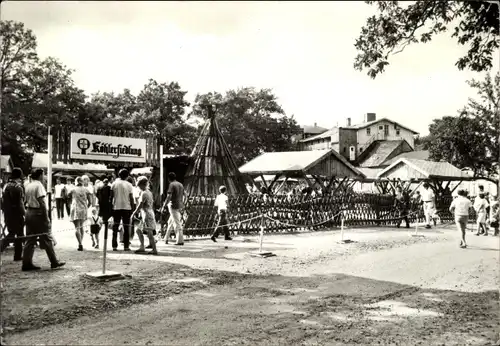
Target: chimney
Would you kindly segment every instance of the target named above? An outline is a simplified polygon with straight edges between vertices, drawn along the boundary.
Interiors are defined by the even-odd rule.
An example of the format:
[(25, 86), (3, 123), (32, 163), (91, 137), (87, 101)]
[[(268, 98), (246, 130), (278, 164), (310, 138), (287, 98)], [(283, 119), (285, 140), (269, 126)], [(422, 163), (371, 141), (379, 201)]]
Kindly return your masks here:
[(376, 119), (376, 113), (366, 113), (364, 117), (364, 121), (365, 123), (369, 122), (377, 120)]
[(315, 121), (314, 126), (315, 127), (317, 127), (317, 123)]
[(347, 118), (347, 126), (350, 127), (351, 125), (351, 118)]

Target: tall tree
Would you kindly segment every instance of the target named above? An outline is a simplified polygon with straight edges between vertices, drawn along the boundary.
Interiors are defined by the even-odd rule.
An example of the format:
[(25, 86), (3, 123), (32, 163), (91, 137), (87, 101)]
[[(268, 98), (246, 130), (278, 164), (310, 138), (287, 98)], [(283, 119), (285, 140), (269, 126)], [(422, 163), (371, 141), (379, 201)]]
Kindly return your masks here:
[(430, 134), (427, 142), (430, 153), (431, 159), (438, 160), (443, 159), (461, 168), (469, 168), (473, 170), (476, 176), (490, 177), (498, 173), (498, 165), (500, 154), (499, 140), (500, 132), (499, 116), (500, 94), (500, 73), (494, 78), (488, 75), (484, 81), (470, 80), (469, 85), (476, 90), (479, 97), (475, 99), (471, 98), (458, 117), (446, 117), (434, 121), (429, 127)]
[(494, 4), (484, 1), (446, 1), (424, 0), (411, 3), (394, 1), (364, 1), (370, 5), (377, 6), (378, 14), (368, 18), (355, 45), (359, 53), (355, 59), (354, 68), (361, 71), (367, 70), (367, 74), (373, 78), (384, 71), (389, 62), (391, 56), (400, 53), (410, 44), (423, 43), (429, 42), (437, 35), (451, 30), (451, 36), (457, 40), (458, 44), (468, 46), (468, 52), (456, 62), (456, 66), (461, 70), (465, 68), (475, 71), (484, 71), (492, 68), (492, 56), (499, 46), (499, 15), (498, 4)]
[(285, 151), (293, 149), (292, 137), (300, 132), (300, 128), (293, 117), (286, 116), (275, 95), (268, 89), (258, 90), (248, 87), (235, 90), (230, 90), (224, 95), (214, 92), (196, 96), (191, 116), (204, 117), (203, 106), (209, 104), (217, 104), (217, 120), (222, 133), (237, 164), (240, 165), (266, 151)]
[(1, 126), (2, 136), (2, 153), (10, 154), (15, 164), (26, 170), (29, 166), (31, 152), (46, 150), (47, 126), (72, 123), (77, 119), (85, 100), (84, 92), (75, 86), (72, 77), (72, 71), (56, 59), (50, 57), (43, 60), (39, 59), (36, 53), (36, 36), (21, 23), (3, 20), (0, 24), (0, 30), (3, 37), (3, 45), (1, 50), (0, 63), (2, 67), (2, 122)]

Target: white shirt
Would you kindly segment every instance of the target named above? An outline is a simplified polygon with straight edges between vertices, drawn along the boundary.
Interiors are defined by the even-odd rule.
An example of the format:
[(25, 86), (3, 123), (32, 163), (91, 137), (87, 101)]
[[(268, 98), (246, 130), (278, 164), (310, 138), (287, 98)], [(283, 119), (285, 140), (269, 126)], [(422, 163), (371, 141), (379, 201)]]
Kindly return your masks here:
[(453, 200), (450, 206), (450, 211), (453, 207), (455, 209), (454, 212), (455, 216), (468, 216), (469, 214), (469, 210), (471, 207), (471, 201), (463, 196), (459, 196)]
[(474, 209), (475, 209), (477, 213), (486, 213), (486, 209), (488, 206), (489, 205), (485, 198), (481, 199), (478, 197), (476, 197), (474, 205)]
[(228, 210), (227, 209), (228, 196), (222, 193), (217, 196), (214, 204), (218, 209), (218, 211), (224, 210)]
[(62, 198), (62, 191), (64, 187), (64, 185), (62, 184), (56, 184), (54, 188), (55, 192), (55, 198), (58, 199)]
[(129, 199), (130, 194), (133, 194), (133, 188), (132, 184), (127, 181), (121, 179), (118, 179), (112, 184), (111, 188), (113, 192), (113, 210), (132, 210), (130, 203), (130, 197)]
[(433, 201), (435, 196), (431, 188), (427, 189), (424, 189), (422, 193), (421, 192), (422, 198), (422, 200), (425, 202), (431, 202)]
[(40, 208), (41, 206), (38, 200), (41, 197), (45, 197), (46, 195), (46, 191), (43, 185), (40, 181), (36, 180), (34, 180), (26, 186), (25, 191), (25, 196), (28, 209), (29, 208)]
[(141, 192), (142, 192), (140, 188), (136, 186), (134, 187), (133, 188), (133, 195), (134, 199), (136, 202), (136, 204), (141, 196)]

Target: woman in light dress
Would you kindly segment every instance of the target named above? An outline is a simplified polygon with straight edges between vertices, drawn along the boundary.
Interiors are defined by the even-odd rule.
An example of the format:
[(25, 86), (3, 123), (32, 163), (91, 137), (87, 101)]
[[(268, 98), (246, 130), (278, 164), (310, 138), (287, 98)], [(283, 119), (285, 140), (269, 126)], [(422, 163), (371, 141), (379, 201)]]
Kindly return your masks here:
[(84, 234), (84, 223), (88, 218), (88, 210), (92, 203), (92, 195), (87, 188), (83, 186), (83, 180), (81, 177), (77, 177), (75, 181), (75, 188), (71, 192), (71, 197), (72, 201), (70, 213), (70, 219), (74, 224), (76, 229), (75, 233), (78, 243), (78, 251), (83, 251), (82, 241)]
[(131, 219), (133, 220), (136, 214), (140, 211), (141, 213), (141, 227), (136, 228), (140, 243), (140, 247), (135, 253), (146, 253), (144, 245), (144, 235), (147, 235), (152, 249), (148, 254), (157, 255), (156, 243), (154, 238), (154, 234), (156, 230), (156, 226), (154, 210), (154, 201), (152, 192), (148, 189), (148, 181), (147, 177), (142, 176), (137, 180), (137, 185), (141, 191), (136, 210), (133, 213)]

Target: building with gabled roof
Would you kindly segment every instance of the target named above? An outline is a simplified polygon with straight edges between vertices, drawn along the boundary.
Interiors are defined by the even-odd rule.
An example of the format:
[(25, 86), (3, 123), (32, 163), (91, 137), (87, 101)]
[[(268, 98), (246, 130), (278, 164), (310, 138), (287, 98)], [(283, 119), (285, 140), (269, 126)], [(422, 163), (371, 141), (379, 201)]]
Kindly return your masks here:
[(414, 137), (419, 133), (399, 123), (387, 118), (376, 119), (376, 113), (367, 113), (363, 123), (352, 125), (349, 117), (345, 126), (336, 126), (320, 134), (306, 138), (300, 141), (300, 150), (316, 150), (333, 149), (339, 153), (350, 162), (358, 166), (369, 167), (375, 167), (385, 161), (405, 152), (413, 151), (415, 146)]

